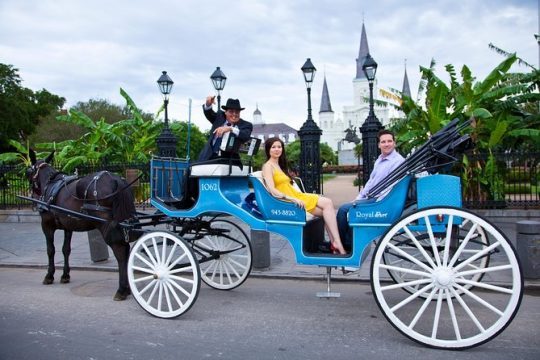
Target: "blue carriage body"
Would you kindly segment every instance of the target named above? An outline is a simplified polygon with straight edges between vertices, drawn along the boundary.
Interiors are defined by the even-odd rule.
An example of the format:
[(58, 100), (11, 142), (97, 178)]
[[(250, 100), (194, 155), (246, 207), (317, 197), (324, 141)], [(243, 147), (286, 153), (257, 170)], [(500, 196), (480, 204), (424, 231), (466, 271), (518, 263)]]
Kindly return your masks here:
[[(194, 205), (189, 208), (176, 208), (174, 203), (182, 200), (187, 194), (187, 173), (191, 164), (184, 160), (171, 158), (153, 158), (151, 164), (151, 204), (169, 218), (191, 218), (219, 213), (227, 214), (241, 219), (253, 230), (266, 231), (280, 235), (288, 240), (295, 254), (297, 263), (305, 265), (361, 267), (362, 256), (370, 243), (378, 238), (395, 222), (401, 217), (404, 209), (408, 190), (413, 176), (409, 174), (398, 181), (381, 201), (371, 200), (358, 202), (349, 211), (349, 224), (352, 228), (353, 238), (352, 253), (345, 255), (322, 254), (307, 251), (304, 242), (309, 241), (306, 237), (307, 213), (291, 202), (275, 198), (268, 191), (257, 173), (249, 173), (245, 167), (242, 171), (238, 167), (221, 164), (205, 165), (206, 173), (198, 174), (199, 196)], [(431, 175), (417, 179), (417, 198), (418, 208), (423, 207), (447, 205), (460, 207), (461, 203), (461, 192), (459, 178), (447, 175)], [(435, 228), (444, 226), (444, 219), (434, 219), (430, 222)], [(192, 168), (192, 174), (197, 173), (195, 164)], [(419, 223), (418, 228), (425, 228), (425, 224)]]

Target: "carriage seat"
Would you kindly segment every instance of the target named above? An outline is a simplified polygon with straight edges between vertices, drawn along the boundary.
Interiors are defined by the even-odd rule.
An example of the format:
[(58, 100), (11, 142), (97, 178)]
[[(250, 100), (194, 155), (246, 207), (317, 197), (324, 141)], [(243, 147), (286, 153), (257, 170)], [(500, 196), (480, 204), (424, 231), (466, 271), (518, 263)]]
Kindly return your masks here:
[[(262, 139), (252, 137), (247, 141), (241, 144), (235, 136), (228, 137), (230, 133), (225, 133), (226, 138), (223, 139), (221, 148), (223, 151), (236, 152), (242, 156), (247, 164), (240, 166), (236, 163), (242, 160), (230, 159), (215, 159), (200, 163), (195, 164), (191, 166), (190, 176), (195, 177), (210, 177), (233, 176), (248, 176), (252, 168), (252, 159), (257, 153)], [(230, 163), (227, 161), (233, 161)]]
[(277, 198), (272, 195), (266, 186), (262, 175), (262, 171), (257, 171), (249, 174), (253, 187), (256, 201), (259, 212), (260, 212), (265, 220), (302, 221), (300, 222), (310, 221), (316, 218), (314, 215), (298, 207), (293, 203), (287, 200)]
[(249, 169), (246, 165), (242, 168), (236, 165), (222, 164), (214, 163), (212, 164), (196, 164), (191, 166), (191, 171), (190, 175), (194, 177), (210, 177), (233, 176), (249, 176)]

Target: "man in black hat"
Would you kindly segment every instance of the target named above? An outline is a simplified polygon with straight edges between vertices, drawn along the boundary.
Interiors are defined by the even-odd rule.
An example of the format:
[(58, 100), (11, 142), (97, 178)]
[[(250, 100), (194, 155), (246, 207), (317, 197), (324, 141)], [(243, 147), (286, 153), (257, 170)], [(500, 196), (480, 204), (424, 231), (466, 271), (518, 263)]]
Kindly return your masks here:
[[(251, 123), (240, 118), (240, 111), (243, 110), (238, 99), (228, 99), (225, 105), (221, 106), (224, 111), (218, 110), (217, 114), (212, 107), (215, 102), (215, 96), (207, 96), (205, 105), (203, 107), (205, 116), (212, 124), (210, 135), (208, 141), (199, 155), (198, 161), (203, 161), (221, 158), (228, 159), (234, 159), (239, 161), (238, 149), (241, 144), (249, 140), (253, 127)], [(222, 141), (226, 133), (230, 133), (236, 137), (236, 145), (231, 148), (225, 148), (228, 150), (223, 150)]]

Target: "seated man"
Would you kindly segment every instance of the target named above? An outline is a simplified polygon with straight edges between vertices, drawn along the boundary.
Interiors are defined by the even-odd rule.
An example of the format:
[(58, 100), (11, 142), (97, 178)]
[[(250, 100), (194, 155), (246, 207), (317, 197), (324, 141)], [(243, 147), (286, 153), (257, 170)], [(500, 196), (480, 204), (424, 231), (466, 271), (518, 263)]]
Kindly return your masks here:
[[(249, 122), (240, 118), (240, 112), (245, 109), (242, 108), (238, 99), (228, 99), (225, 105), (221, 106), (224, 111), (218, 110), (217, 114), (211, 107), (215, 102), (215, 96), (207, 96), (203, 109), (205, 116), (212, 124), (209, 138), (201, 152), (196, 163), (205, 162), (216, 162), (236, 165), (242, 168), (242, 165), (238, 151), (241, 144), (249, 140), (251, 136), (253, 125)], [(199, 191), (197, 178), (188, 180), (189, 196), (188, 206), (192, 205), (198, 197)], [(233, 134), (236, 138), (235, 146), (229, 151), (221, 150), (221, 144), (225, 133)]]
[(391, 131), (383, 129), (378, 134), (378, 146), (381, 152), (374, 165), (374, 167), (369, 179), (353, 202), (343, 204), (339, 209), (337, 215), (337, 222), (340, 236), (346, 249), (350, 249), (352, 242), (352, 238), (350, 228), (348, 224), (347, 217), (348, 212), (355, 202), (367, 198), (369, 191), (388, 175), (405, 160), (395, 149), (395, 140), (394, 135)]
[[(216, 159), (225, 159), (229, 160), (233, 159), (234, 163), (241, 166), (240, 159), (238, 152), (238, 146), (250, 139), (251, 134), (253, 127), (251, 123), (240, 118), (240, 111), (243, 110), (238, 99), (228, 99), (225, 105), (221, 106), (224, 111), (218, 110), (217, 114), (212, 108), (212, 105), (215, 101), (215, 96), (207, 96), (206, 102), (203, 106), (205, 116), (212, 124), (209, 138), (207, 142), (199, 155), (198, 161), (206, 161)], [(220, 149), (223, 135), (229, 132), (234, 134), (238, 140), (237, 145), (230, 151), (224, 151)]]

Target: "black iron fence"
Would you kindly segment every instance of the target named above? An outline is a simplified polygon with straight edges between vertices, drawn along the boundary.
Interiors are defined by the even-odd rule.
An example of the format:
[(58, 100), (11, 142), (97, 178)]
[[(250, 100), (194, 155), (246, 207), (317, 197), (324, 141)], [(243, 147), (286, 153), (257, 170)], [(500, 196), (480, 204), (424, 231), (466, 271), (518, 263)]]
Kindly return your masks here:
[[(78, 166), (76, 170), (77, 175), (82, 176), (103, 170), (107, 170), (124, 177), (130, 183), (131, 183), (137, 206), (144, 208), (150, 205), (150, 167), (149, 163), (112, 163), (96, 165), (88, 164)], [(10, 208), (19, 209), (27, 207), (31, 205), (28, 201), (16, 197), (16, 195), (30, 196), (30, 184), (25, 175), (26, 168), (21, 165), (0, 165), (0, 209), (6, 209)], [(60, 169), (63, 167), (59, 164), (54, 164), (55, 168)]]
[[(527, 209), (540, 209), (540, 153), (508, 153), (468, 155), (462, 162), (456, 163), (452, 170), (454, 174), (459, 175), (462, 182), (464, 206), (472, 209), (504, 208)], [(102, 170), (106, 170), (119, 174), (131, 182), (137, 179), (133, 184), (133, 189), (137, 205), (144, 208), (149, 206), (150, 190), (150, 169), (148, 163), (114, 163), (108, 164), (78, 166), (77, 171), (78, 175), (84, 175)], [(29, 195), (29, 183), (25, 176), (25, 168), (20, 165), (0, 165), (0, 209), (14, 208), (19, 209), (31, 206), (27, 201), (19, 199), (15, 195)], [(60, 164), (55, 164), (56, 168), (61, 168)]]
[(518, 208), (523, 209), (540, 208), (540, 152), (505, 152), (491, 154), (487, 153), (479, 154), (467, 154), (462, 161), (455, 164), (453, 172), (461, 176), (464, 206), (470, 208), (483, 208), (487, 209), (498, 208)]

